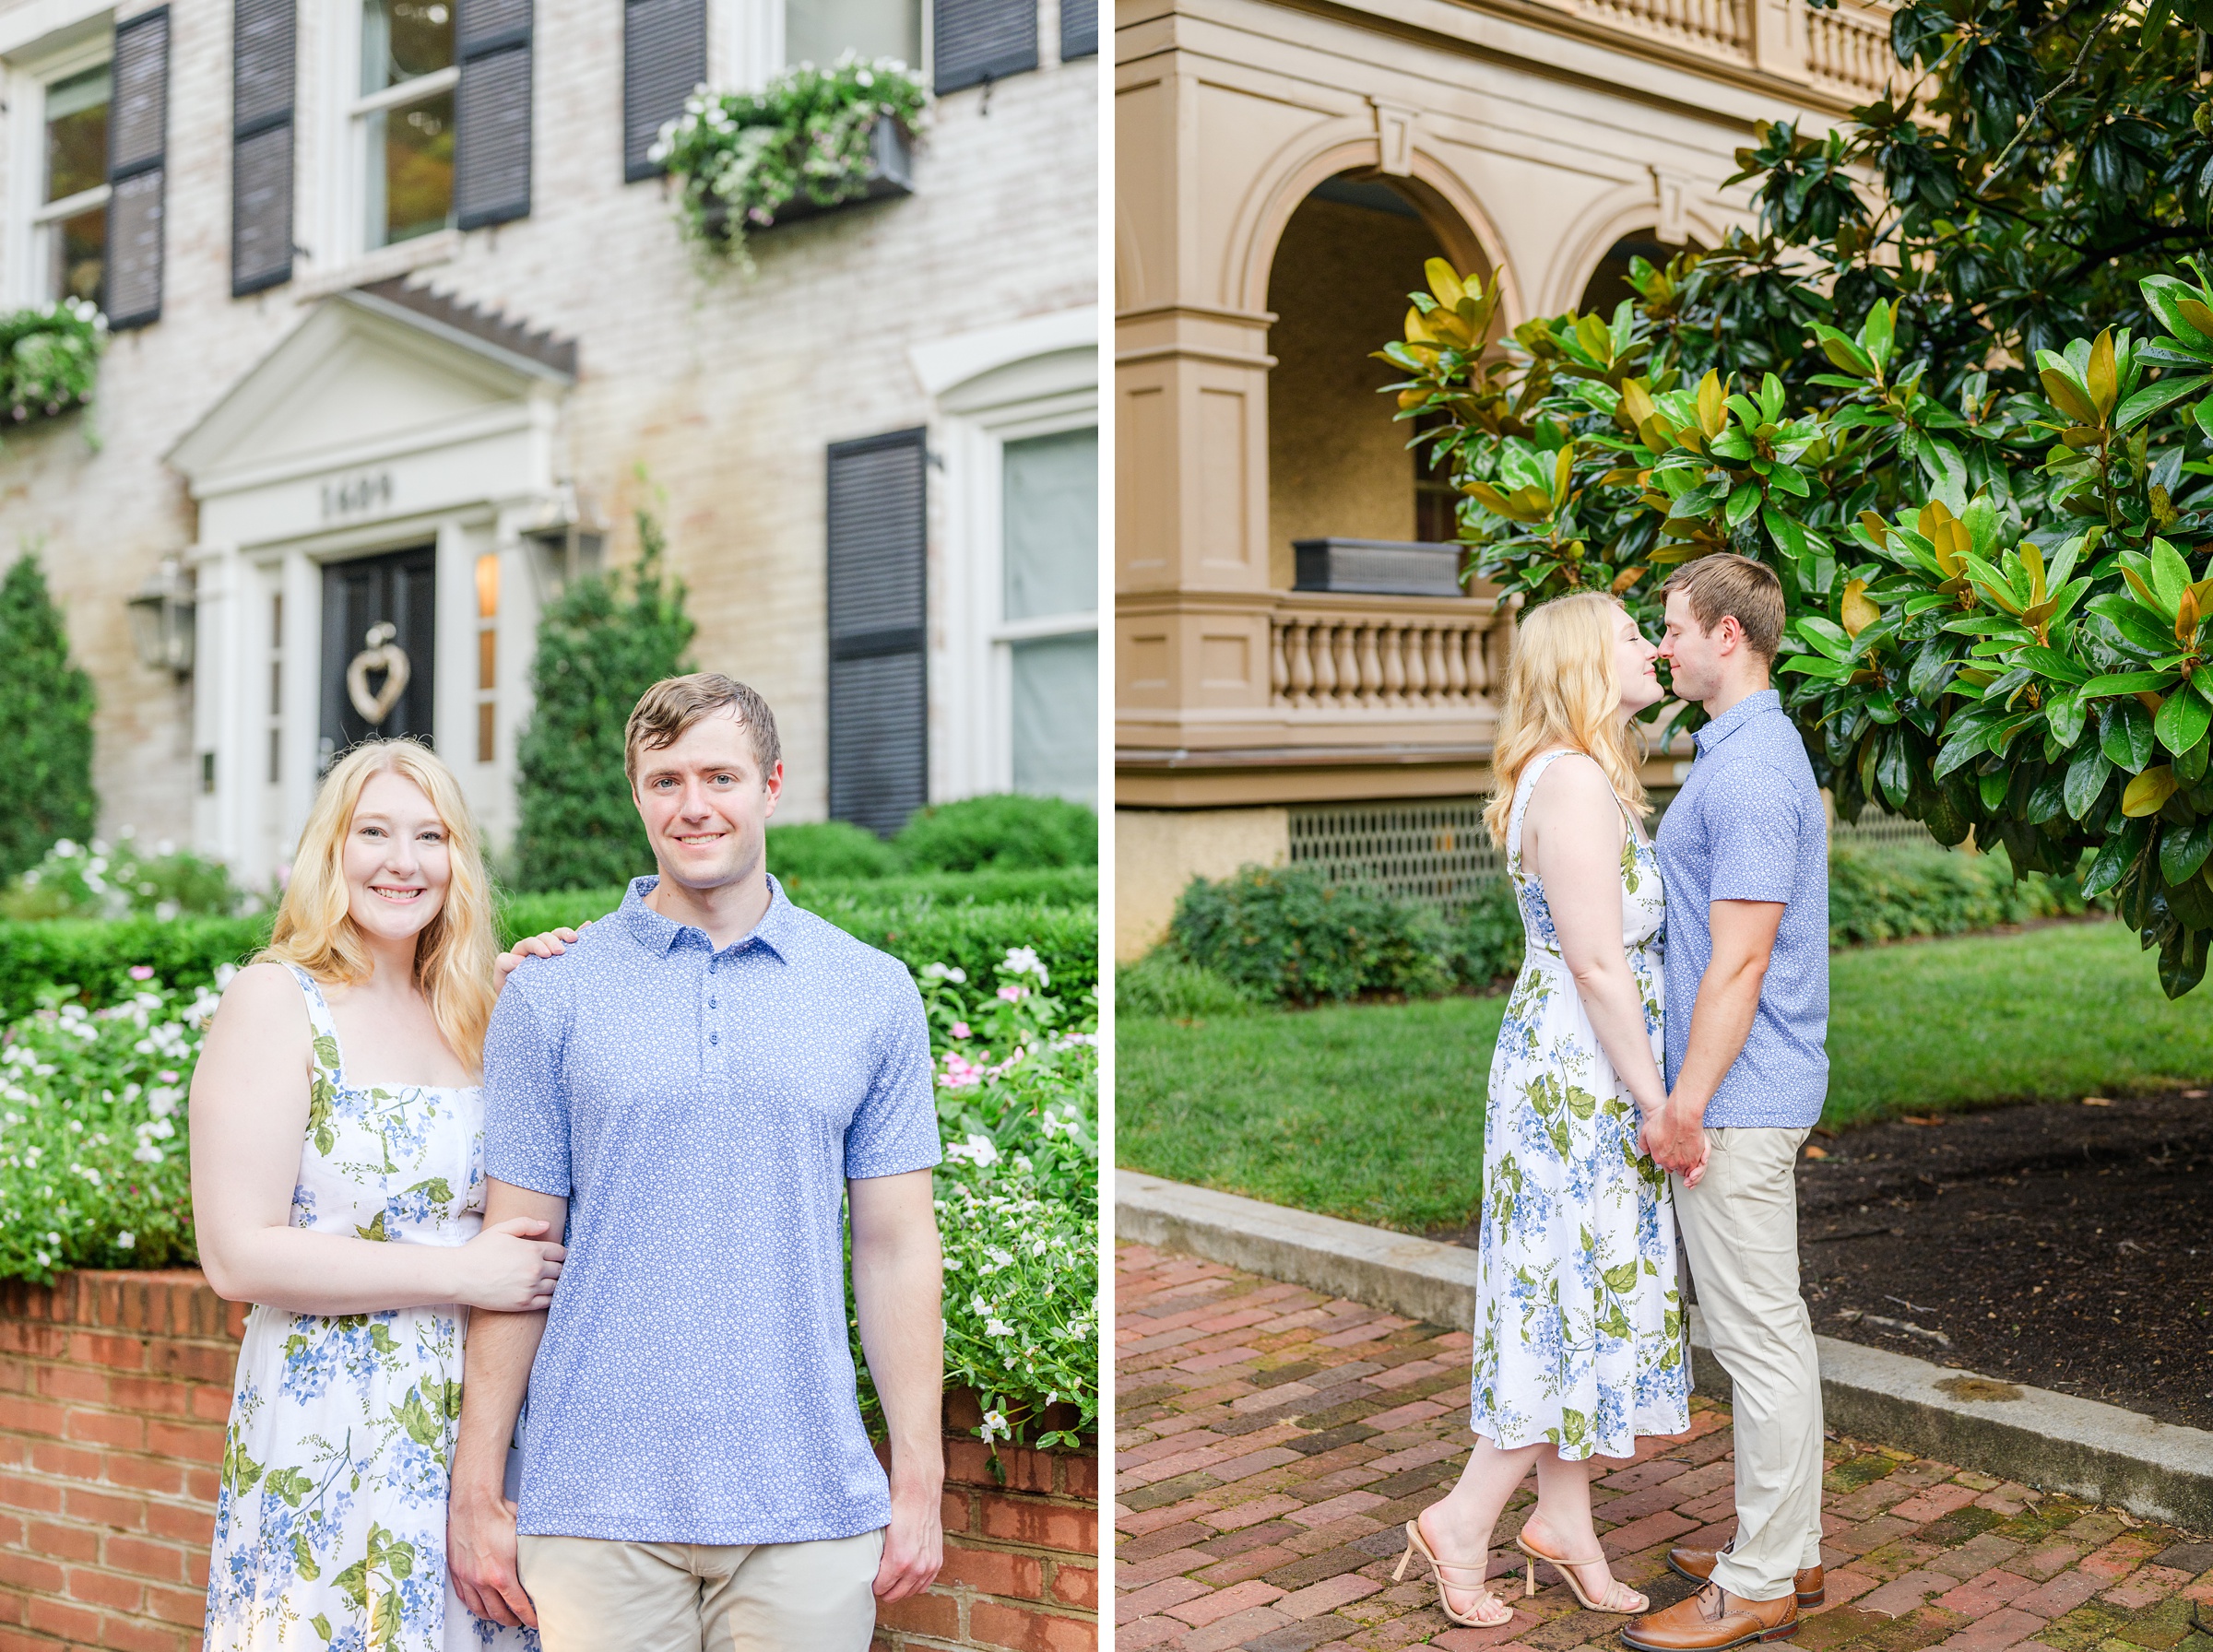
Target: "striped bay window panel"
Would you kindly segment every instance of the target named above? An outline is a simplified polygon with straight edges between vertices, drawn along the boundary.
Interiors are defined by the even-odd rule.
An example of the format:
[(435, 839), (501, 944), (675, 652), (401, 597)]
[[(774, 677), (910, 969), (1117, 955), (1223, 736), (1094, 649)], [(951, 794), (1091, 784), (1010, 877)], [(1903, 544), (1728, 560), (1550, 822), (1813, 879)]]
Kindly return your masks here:
[(234, 298), (287, 282), (291, 277), (293, 236), (293, 159), (297, 0), (236, 0), (234, 14), (231, 288)]
[(1038, 67), (1037, 11), (1035, 0), (935, 0), (933, 25), (934, 91), (940, 95)]
[(889, 836), (929, 800), (926, 631), (926, 431), (916, 428), (830, 446), (827, 464), (830, 815)]
[(109, 150), (108, 254), (106, 306), (110, 326), (117, 331), (158, 321), (162, 308), (166, 114), (170, 29), (170, 9), (163, 6), (118, 22), (113, 36), (112, 95)]
[(456, 222), (466, 230), (527, 216), (530, 206), (531, 183), (533, 14), (531, 0), (460, 0), (457, 25), (458, 83), (456, 110)]
[(667, 170), (649, 154), (663, 125), (681, 115), (687, 98), (707, 80), (707, 0), (627, 0), (624, 16), (623, 159), (625, 183), (659, 176)]
[(1060, 10), (1060, 56), (1063, 62), (1096, 55), (1098, 51), (1097, 0), (1062, 0)]

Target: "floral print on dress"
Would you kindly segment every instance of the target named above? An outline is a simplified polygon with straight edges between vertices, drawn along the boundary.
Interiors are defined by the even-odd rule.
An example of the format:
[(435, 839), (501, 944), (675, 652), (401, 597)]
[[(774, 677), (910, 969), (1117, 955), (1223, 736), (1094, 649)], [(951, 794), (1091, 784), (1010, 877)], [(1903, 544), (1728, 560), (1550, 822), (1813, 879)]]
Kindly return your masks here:
[[(1632, 1456), (1639, 1436), (1679, 1433), (1689, 1425), (1686, 1333), (1677, 1283), (1675, 1222), (1667, 1176), (1639, 1148), (1638, 1111), (1600, 1045), (1563, 957), (1541, 882), (1521, 860), (1521, 820), (1539, 777), (1565, 749), (1542, 754), (1523, 770), (1509, 819), (1506, 861), (1526, 930), (1526, 959), (1509, 998), (1491, 1068), (1485, 1130), (1471, 1428), (1506, 1450), (1549, 1441), (1564, 1458)], [(1621, 861), (1625, 943), (1657, 1061), (1662, 1044), (1664, 897), (1653, 851), (1628, 823)]]
[[(206, 1623), (207, 1652), (452, 1652), (484, 1647), (536, 1652), (536, 1632), (495, 1625), (469, 1614), (452, 1591), (444, 1559), (446, 1507), (462, 1382), (466, 1309), (447, 1304), (326, 1317), (255, 1305), (248, 1315), (221, 1468)], [(348, 1086), (332, 1016), (313, 977), (294, 966), (314, 1030), (310, 1115), (291, 1212), (291, 1225), (385, 1243), (459, 1245), (475, 1236), (483, 1221), (482, 1099), (479, 1088)]]

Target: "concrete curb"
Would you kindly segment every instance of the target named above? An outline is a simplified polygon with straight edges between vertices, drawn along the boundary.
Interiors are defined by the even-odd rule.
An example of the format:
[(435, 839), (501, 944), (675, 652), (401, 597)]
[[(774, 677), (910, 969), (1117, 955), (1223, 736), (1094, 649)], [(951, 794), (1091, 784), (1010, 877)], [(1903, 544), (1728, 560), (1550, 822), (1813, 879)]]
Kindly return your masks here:
[[(1982, 1378), (1893, 1352), (1817, 1337), (1827, 1423), (1835, 1430), (2048, 1491), (2079, 1496), (2194, 1531), (2213, 1531), (2213, 1433), (2162, 1423), (2122, 1409), (2037, 1388)], [(1473, 1324), (1477, 1257), (1470, 1250), (1126, 1171), (1117, 1171), (1116, 1231), (1118, 1239), (1172, 1249), (1450, 1328)], [(1726, 1399), (1730, 1388), (1693, 1310), (1693, 1377), (1699, 1390)]]

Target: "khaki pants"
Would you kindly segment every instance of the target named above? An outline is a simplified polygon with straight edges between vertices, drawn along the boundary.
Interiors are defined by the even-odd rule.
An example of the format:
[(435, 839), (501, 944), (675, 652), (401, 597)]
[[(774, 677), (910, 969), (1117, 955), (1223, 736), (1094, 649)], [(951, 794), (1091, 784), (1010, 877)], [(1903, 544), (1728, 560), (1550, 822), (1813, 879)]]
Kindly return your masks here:
[(1705, 1174), (1695, 1189), (1673, 1178), (1675, 1208), (1702, 1316), (1715, 1355), (1732, 1378), (1737, 1533), (1716, 1564), (1711, 1579), (1730, 1593), (1756, 1601), (1790, 1594), (1795, 1571), (1819, 1563), (1823, 1418), (1819, 1375), (1810, 1317), (1799, 1290), (1794, 1163), (1808, 1131), (1771, 1127), (1708, 1129), (1710, 1153)]
[(631, 1542), (585, 1538), (522, 1535), (518, 1541), (519, 1578), (537, 1608), (543, 1652), (867, 1652), (875, 1622), (874, 1581), (885, 1537), (882, 1528), (846, 1539), (794, 1543), (727, 1546)]

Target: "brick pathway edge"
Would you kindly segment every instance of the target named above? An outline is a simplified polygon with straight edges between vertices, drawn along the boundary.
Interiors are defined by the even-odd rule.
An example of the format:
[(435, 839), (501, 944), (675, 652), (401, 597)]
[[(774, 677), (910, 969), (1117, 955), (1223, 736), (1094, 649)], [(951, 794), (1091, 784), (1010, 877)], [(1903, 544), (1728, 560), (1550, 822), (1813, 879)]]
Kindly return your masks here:
[[(2197, 1531), (2213, 1531), (2213, 1433), (2160, 1422), (2123, 1409), (2026, 1386), (2001, 1382), (1878, 1349), (1817, 1337), (1827, 1423), (1833, 1429), (2010, 1481)], [(1116, 1234), (1120, 1242), (1160, 1246), (1440, 1326), (1473, 1324), (1476, 1257), (1469, 1249), (1119, 1169), (1116, 1174)], [(1731, 1385), (1709, 1351), (1693, 1309), (1694, 1375), (1698, 1391), (1727, 1402)]]

